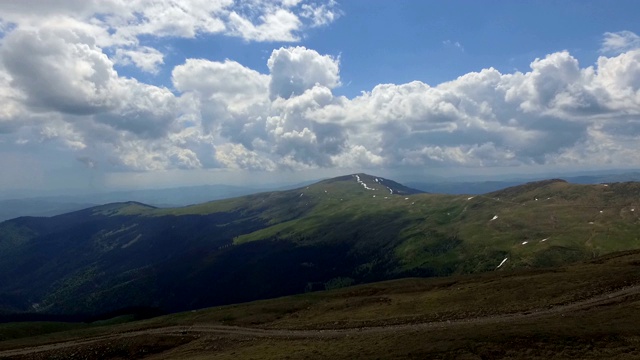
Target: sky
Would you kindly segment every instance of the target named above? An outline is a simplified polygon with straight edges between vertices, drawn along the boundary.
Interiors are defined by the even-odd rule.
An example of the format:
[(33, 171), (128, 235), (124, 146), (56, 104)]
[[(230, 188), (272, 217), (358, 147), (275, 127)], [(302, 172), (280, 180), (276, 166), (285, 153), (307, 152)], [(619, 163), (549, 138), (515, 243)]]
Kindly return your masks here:
[(29, 189), (33, 190), (151, 188), (218, 183), (250, 185), (296, 181), (359, 172), (402, 179), (459, 176), (544, 173), (640, 168), (640, 24), (637, 20), (640, 8), (637, 1), (497, 1), (223, 0), (0, 0), (0, 190)]

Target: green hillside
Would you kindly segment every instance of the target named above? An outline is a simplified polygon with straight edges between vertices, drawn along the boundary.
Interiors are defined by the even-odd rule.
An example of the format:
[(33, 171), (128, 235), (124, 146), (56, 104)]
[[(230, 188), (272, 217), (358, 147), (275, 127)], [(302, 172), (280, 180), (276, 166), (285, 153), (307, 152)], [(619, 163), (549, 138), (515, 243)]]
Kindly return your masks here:
[(95, 323), (54, 323), (48, 322), (0, 324), (0, 358), (16, 360), (33, 359), (212, 359), (457, 359), (636, 359), (640, 354), (637, 345), (640, 338), (637, 322), (640, 315), (640, 283), (637, 278), (640, 251), (630, 251), (608, 255), (585, 262), (545, 269), (522, 269), (438, 278), (410, 278), (360, 285), (347, 288), (184, 312), (141, 321), (126, 322), (122, 317)]
[(560, 180), (536, 182), (478, 196), (424, 194), (389, 180), (364, 174), (354, 174), (324, 181), (295, 190), (265, 193), (171, 209), (160, 209), (134, 202), (111, 204), (48, 218), (19, 218), (0, 223), (0, 308), (6, 313), (98, 314), (132, 306), (155, 308), (170, 312), (340, 287), (355, 284), (411, 276), (438, 276), (561, 265), (617, 251), (639, 248), (640, 183), (622, 183), (595, 185), (573, 185)]

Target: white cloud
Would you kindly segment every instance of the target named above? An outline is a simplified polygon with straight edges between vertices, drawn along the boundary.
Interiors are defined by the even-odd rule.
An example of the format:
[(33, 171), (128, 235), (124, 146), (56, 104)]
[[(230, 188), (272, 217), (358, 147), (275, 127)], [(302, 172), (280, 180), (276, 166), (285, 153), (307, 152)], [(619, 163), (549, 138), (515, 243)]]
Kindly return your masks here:
[(114, 128), (128, 131), (142, 137), (155, 138), (165, 136), (179, 116), (179, 101), (168, 89), (144, 84), (132, 79), (118, 79), (116, 94), (119, 95), (117, 107), (107, 112), (95, 114), (94, 119), (98, 122), (108, 125)]
[(234, 61), (215, 62), (202, 59), (188, 59), (185, 64), (175, 67), (172, 74), (172, 79), (175, 87), (181, 92), (194, 91), (204, 98), (217, 98), (225, 101), (228, 106), (237, 106), (242, 107), (249, 106), (258, 101), (258, 97), (266, 95), (269, 77), (246, 67)]
[(12, 79), (11, 77), (0, 64), (0, 102), (3, 106), (0, 106), (0, 134), (14, 131), (18, 128), (28, 115), (24, 106), (25, 98), (24, 94), (11, 85)]
[[(351, 99), (336, 95), (333, 90), (341, 85), (339, 58), (302, 47), (275, 48), (266, 62), (268, 73), (257, 71), (232, 60), (189, 59), (172, 69), (172, 90), (119, 75), (113, 66), (131, 64), (153, 74), (164, 63), (163, 53), (138, 43), (138, 36), (155, 31), (162, 36), (196, 36), (202, 32), (232, 34), (249, 40), (290, 39), (300, 36), (300, 28), (322, 22), (309, 8), (321, 13), (334, 5), (290, 0), (275, 2), (250, 1), (237, 6), (229, 2), (195, 3), (140, 1), (132, 2), (64, 2), (39, 8), (29, 15), (23, 3), (0, 4), (2, 16), (17, 24), (6, 33), (0, 44), (0, 129), (4, 146), (63, 148), (75, 159), (91, 167), (151, 171), (171, 169), (221, 168), (258, 170), (377, 167), (565, 165), (570, 163), (600, 165), (640, 165), (637, 144), (640, 139), (640, 50), (629, 45), (630, 34), (608, 35), (608, 51), (617, 55), (602, 55), (593, 66), (584, 67), (567, 51), (560, 51), (532, 61), (528, 72), (502, 73), (492, 68), (466, 74), (454, 80), (433, 86), (417, 81), (401, 84), (381, 84)], [(148, 8), (131, 18), (130, 9), (142, 9), (144, 3)], [(173, 24), (159, 20), (164, 10)], [(46, 21), (36, 22), (37, 16), (46, 17)]]
[(229, 143), (216, 146), (215, 153), (216, 159), (225, 167), (233, 169), (262, 170), (260, 171), (273, 171), (278, 167), (270, 160), (254, 151), (249, 150), (240, 144), (233, 144)]
[(0, 54), (4, 65), (11, 77), (11, 84), (25, 93), (29, 106), (38, 111), (48, 111), (53, 110), (67, 113), (78, 114), (92, 113), (106, 110), (115, 106), (113, 95), (115, 85), (113, 79), (117, 76), (108, 58), (95, 43), (95, 39), (81, 29), (65, 28), (48, 24), (38, 30), (15, 30), (4, 38)]
[(298, 42), (305, 29), (328, 25), (338, 17), (337, 5), (333, 0), (308, 2), (303, 0), (275, 2), (268, 0), (173, 0), (167, 1), (145, 0), (122, 1), (116, 0), (56, 0), (50, 1), (26, 0), (17, 2), (11, 1), (0, 1), (0, 33), (10, 33), (13, 27), (25, 30), (37, 30), (44, 24), (57, 23), (61, 29), (68, 24), (74, 28), (84, 27), (83, 32), (91, 34), (99, 48), (113, 48), (118, 63), (126, 65), (134, 64), (144, 71), (154, 73), (163, 61), (163, 55), (159, 50), (140, 44), (142, 37), (165, 37), (194, 38), (200, 35), (220, 34), (242, 38), (247, 41), (286, 42)]
[(27, 0), (18, 2), (5, 1), (0, 3), (0, 19), (5, 23), (14, 23), (23, 26), (36, 26), (45, 18), (64, 16), (73, 18), (104, 29), (108, 29), (112, 34), (101, 46), (113, 44), (130, 45), (138, 42), (138, 37), (146, 35), (192, 38), (200, 34), (225, 34), (242, 37), (250, 41), (296, 41), (299, 37), (299, 32), (308, 26), (318, 26), (318, 20), (314, 17), (309, 19), (308, 12), (312, 10), (322, 17), (325, 25), (336, 19), (336, 4), (332, 1), (325, 3), (321, 2), (291, 1), (275, 2), (267, 0), (238, 1), (228, 0), (174, 0), (166, 1), (144, 0), (127, 1), (107, 0), (60, 0), (44, 2), (33, 0)]
[(182, 111), (192, 111), (188, 99), (178, 99), (167, 89), (142, 83), (134, 79), (120, 77), (113, 68), (113, 63), (96, 44), (96, 39), (85, 28), (61, 27), (54, 24), (47, 24), (39, 29), (23, 30), (17, 29), (6, 36), (0, 49), (0, 58), (4, 71), (0, 71), (0, 97), (5, 95), (9, 98), (0, 114), (2, 120), (0, 129), (15, 131), (20, 128), (32, 130), (26, 134), (33, 139), (24, 143), (34, 146), (61, 145), (79, 153), (79, 157), (95, 159), (94, 163), (109, 163), (127, 168), (149, 170), (176, 167), (198, 167), (202, 165), (191, 150), (169, 141), (172, 133), (182, 131), (180, 123), (190, 116)]
[(621, 31), (617, 32), (606, 32), (603, 39), (602, 44), (600, 51), (604, 53), (615, 54), (619, 54), (631, 50), (640, 48), (640, 36), (630, 31)]
[(339, 60), (329, 55), (321, 55), (314, 50), (307, 49), (304, 47), (295, 47), (291, 48), (282, 48), (273, 51), (267, 63), (271, 73), (271, 78), (269, 86), (271, 98), (281, 97), (286, 99), (290, 97), (299, 95), (316, 85), (324, 86), (329, 88), (333, 88), (340, 85), (339, 68)]
[[(494, 166), (512, 166), (538, 164), (563, 164), (572, 161), (604, 165), (638, 160), (632, 144), (640, 138), (640, 126), (631, 115), (640, 111), (638, 92), (640, 85), (640, 54), (634, 50), (614, 57), (600, 57), (596, 67), (581, 68), (577, 60), (567, 52), (558, 52), (533, 61), (529, 73), (503, 74), (494, 69), (485, 69), (433, 87), (418, 81), (405, 84), (383, 84), (352, 99), (333, 95), (332, 88), (339, 85), (339, 64), (337, 59), (299, 47), (275, 49), (268, 63), (271, 74), (261, 74), (232, 61), (218, 62), (191, 60), (175, 69), (173, 76), (175, 86), (183, 93), (182, 97), (196, 96), (201, 122), (192, 140), (206, 135), (215, 148), (215, 161), (202, 166), (272, 170), (280, 168), (304, 169), (322, 167), (335, 167)], [(205, 153), (196, 150), (198, 158)]]
[(236, 12), (229, 13), (229, 26), (233, 35), (239, 36), (246, 40), (253, 41), (276, 41), (295, 42), (301, 40), (297, 34), (302, 25), (302, 23), (298, 17), (287, 9), (278, 9), (272, 12), (262, 15), (259, 19), (259, 23), (256, 24)]
[(336, 3), (334, 0), (330, 0), (327, 4), (303, 4), (301, 7), (302, 10), (301, 15), (302, 17), (310, 19), (312, 27), (318, 27), (327, 25), (333, 22), (343, 14), (340, 11), (336, 9)]
[(49, 142), (58, 142), (70, 149), (76, 151), (85, 150), (88, 146), (88, 141), (84, 135), (70, 123), (64, 121), (61, 117), (57, 117), (57, 118), (50, 120), (40, 128), (36, 135), (37, 139), (40, 143)]
[(351, 145), (342, 152), (337, 155), (332, 156), (332, 162), (337, 167), (348, 169), (349, 168), (368, 168), (384, 166), (385, 164), (384, 157), (375, 154), (368, 150), (363, 145)]
[(631, 51), (627, 52), (614, 57), (599, 57), (597, 64), (597, 73), (593, 73), (593, 92), (600, 103), (610, 109), (616, 111), (633, 114), (638, 114), (640, 109), (640, 94), (637, 93), (640, 88), (640, 49)]
[[(243, 139), (246, 132), (252, 133), (251, 124), (256, 118), (267, 115), (269, 106), (268, 93), (268, 85), (269, 77), (233, 61), (216, 62), (200, 59), (189, 59), (186, 63), (175, 68), (172, 75), (174, 86), (183, 93), (192, 94), (198, 103), (199, 118), (205, 132), (220, 131), (226, 136), (236, 141)], [(253, 139), (254, 134), (249, 134), (249, 141)]]
[(164, 55), (159, 51), (150, 47), (143, 46), (132, 49), (117, 49), (114, 60), (117, 64), (124, 65), (134, 65), (146, 72), (154, 74), (158, 72), (159, 68), (164, 62)]

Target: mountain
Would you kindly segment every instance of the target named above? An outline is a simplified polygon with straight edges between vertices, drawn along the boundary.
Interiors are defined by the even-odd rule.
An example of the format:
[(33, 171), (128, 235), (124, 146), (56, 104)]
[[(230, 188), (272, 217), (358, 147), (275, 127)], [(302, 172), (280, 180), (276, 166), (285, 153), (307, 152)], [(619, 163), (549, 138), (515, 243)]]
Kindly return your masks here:
[(361, 174), (353, 174), (286, 191), (270, 192), (176, 208), (159, 208), (135, 202), (114, 203), (47, 218), (24, 217), (0, 223), (0, 307), (5, 313), (30, 312), (61, 314), (93, 314), (113, 311), (125, 307), (151, 307), (170, 312), (279, 296), (373, 281), (411, 276), (441, 276), (517, 268), (554, 266), (612, 252), (640, 247), (639, 233), (640, 183), (617, 183), (597, 185), (575, 185), (562, 180), (550, 180), (526, 184), (479, 196), (427, 194), (384, 178)]
[(22, 216), (53, 216), (102, 204), (117, 202), (135, 201), (162, 207), (183, 206), (202, 202), (246, 195), (261, 191), (253, 188), (225, 185), (205, 185), (162, 189), (136, 190), (70, 195), (44, 196), (6, 199), (0, 199), (0, 221), (6, 220)]
[[(519, 178), (502, 180), (480, 181), (455, 181), (449, 180), (433, 181), (429, 182), (419, 181), (407, 182), (406, 185), (423, 191), (432, 193), (455, 194), (482, 194), (535, 181), (540, 181), (546, 179), (537, 177), (535, 178)], [(562, 176), (566, 181), (576, 184), (596, 184), (622, 182), (640, 181), (640, 172), (617, 172), (611, 173), (601, 172), (603, 173)]]
[(77, 201), (58, 200), (42, 198), (15, 199), (0, 200), (0, 222), (6, 220), (22, 216), (53, 216), (90, 207), (96, 205), (96, 203), (92, 203)]

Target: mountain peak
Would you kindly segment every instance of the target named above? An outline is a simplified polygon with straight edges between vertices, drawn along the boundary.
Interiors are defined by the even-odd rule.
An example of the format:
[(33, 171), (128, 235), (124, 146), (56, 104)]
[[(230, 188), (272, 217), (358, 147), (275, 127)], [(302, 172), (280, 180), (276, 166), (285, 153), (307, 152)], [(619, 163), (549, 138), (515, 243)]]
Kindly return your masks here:
[(128, 201), (124, 202), (119, 202), (106, 204), (93, 207), (88, 209), (94, 214), (107, 215), (109, 216), (114, 215), (137, 214), (146, 211), (156, 209), (156, 207), (135, 201)]
[(423, 193), (423, 191), (411, 188), (408, 187), (394, 181), (381, 177), (364, 173), (356, 173), (353, 174), (336, 177), (319, 182), (318, 185), (327, 184), (332, 184), (341, 182), (358, 184), (365, 191), (379, 192), (381, 191), (390, 195), (408, 195), (412, 194)]
[(565, 180), (555, 178), (557, 179), (550, 179), (530, 182), (523, 184), (507, 188), (490, 193), (495, 196), (499, 196), (507, 198), (511, 198), (528, 194), (532, 192), (537, 192), (542, 191), (546, 189), (551, 189), (552, 187), (568, 185), (569, 183)]

